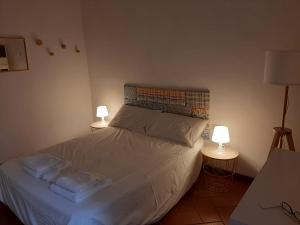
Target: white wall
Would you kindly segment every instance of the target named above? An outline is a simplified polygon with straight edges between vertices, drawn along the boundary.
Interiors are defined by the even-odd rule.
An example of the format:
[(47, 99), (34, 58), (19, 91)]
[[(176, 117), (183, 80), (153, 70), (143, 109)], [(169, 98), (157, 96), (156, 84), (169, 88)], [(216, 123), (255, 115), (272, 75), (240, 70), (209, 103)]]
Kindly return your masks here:
[[(90, 84), (82, 29), (80, 0), (63, 0), (41, 1), (30, 0), (26, 1), (8, 0), (0, 0), (0, 19), (1, 35), (20, 35), (26, 38), (27, 47), (30, 70), (25, 72), (18, 72), (0, 73), (0, 162), (16, 156), (42, 148), (88, 132), (89, 124), (92, 120)], [(44, 41), (44, 46), (38, 47), (31, 38), (34, 34), (39, 36)], [(59, 38), (63, 39), (67, 45), (67, 50), (61, 49), (58, 43)], [(46, 46), (56, 53), (52, 58), (45, 50)], [(78, 55), (73, 49), (76, 43), (82, 52)]]
[[(107, 104), (113, 115), (123, 102), (123, 84), (128, 82), (187, 87), (205, 87), (211, 90), (211, 103), (210, 110), (212, 124), (223, 124), (229, 126), (232, 140), (231, 145), (241, 152), (241, 159), (239, 165), (239, 173), (254, 176), (265, 162), (272, 139), (272, 127), (280, 124), (283, 93), (284, 88), (263, 84), (264, 50), (269, 49), (300, 49), (300, 2), (296, 0), (254, 0), (250, 1), (232, 0), (190, 0), (186, 1), (178, 0), (153, 0), (149, 1), (129, 0), (123, 1), (109, 0), (82, 0), (83, 20), (93, 97), (93, 109), (99, 104)], [(300, 148), (300, 105), (299, 101), (300, 87), (292, 87), (287, 125), (293, 129), (296, 147)]]

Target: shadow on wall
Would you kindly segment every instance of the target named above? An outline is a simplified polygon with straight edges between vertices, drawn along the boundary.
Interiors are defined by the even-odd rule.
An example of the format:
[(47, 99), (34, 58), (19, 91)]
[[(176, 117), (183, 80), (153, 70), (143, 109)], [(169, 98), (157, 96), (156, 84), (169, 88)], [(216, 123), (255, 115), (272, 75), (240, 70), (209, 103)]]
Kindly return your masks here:
[(242, 156), (244, 155), (240, 155), (239, 159), (238, 160), (238, 164), (237, 171), (240, 171), (240, 165), (242, 165), (243, 169), (243, 171), (247, 171), (247, 175), (253, 177), (254, 177), (254, 174), (258, 174), (259, 172), (259, 170), (249, 163), (248, 160), (247, 160)]

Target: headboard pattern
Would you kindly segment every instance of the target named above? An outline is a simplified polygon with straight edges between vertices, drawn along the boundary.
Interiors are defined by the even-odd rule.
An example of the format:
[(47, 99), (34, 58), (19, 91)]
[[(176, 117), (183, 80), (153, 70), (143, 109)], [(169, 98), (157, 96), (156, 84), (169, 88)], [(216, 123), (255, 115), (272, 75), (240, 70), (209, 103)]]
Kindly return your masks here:
[[(204, 119), (209, 119), (209, 90), (205, 89), (190, 89), (168, 88), (163, 88), (142, 86), (133, 84), (124, 84), (124, 98), (125, 104), (138, 106), (146, 108), (161, 110), (165, 112), (174, 113), (182, 115)], [(208, 126), (202, 135), (205, 139), (209, 139), (209, 131)]]

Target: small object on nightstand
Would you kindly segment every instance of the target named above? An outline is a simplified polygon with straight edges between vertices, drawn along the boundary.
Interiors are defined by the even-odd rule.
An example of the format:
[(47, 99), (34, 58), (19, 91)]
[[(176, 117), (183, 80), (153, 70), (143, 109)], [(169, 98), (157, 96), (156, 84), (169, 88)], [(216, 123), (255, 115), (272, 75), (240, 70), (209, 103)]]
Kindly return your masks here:
[(217, 192), (228, 192), (232, 183), (238, 161), (239, 152), (231, 148), (227, 147), (225, 151), (220, 154), (218, 147), (215, 145), (209, 144), (205, 145), (201, 151), (203, 156), (203, 169), (205, 180), (206, 187), (210, 190)]

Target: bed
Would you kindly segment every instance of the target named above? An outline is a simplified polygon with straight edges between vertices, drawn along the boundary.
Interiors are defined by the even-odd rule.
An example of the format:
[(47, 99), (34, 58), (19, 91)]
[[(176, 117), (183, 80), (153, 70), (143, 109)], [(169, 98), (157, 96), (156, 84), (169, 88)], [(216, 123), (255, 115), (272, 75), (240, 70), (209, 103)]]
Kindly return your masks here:
[[(56, 224), (61, 225), (137, 225), (150, 224), (157, 221), (163, 216), (175, 205), (191, 186), (198, 176), (200, 171), (202, 160), (199, 153), (203, 145), (203, 141), (208, 135), (207, 129), (202, 133), (202, 138), (198, 138), (194, 145), (190, 147), (164, 139), (150, 136), (117, 127), (109, 127), (81, 137), (41, 150), (71, 161), (74, 167), (91, 171), (99, 171), (112, 179), (112, 184), (81, 203), (74, 203), (67, 200), (49, 190), (47, 182), (32, 177), (25, 173), (21, 167), (19, 158), (4, 163), (0, 168), (0, 201), (9, 206), (24, 224), (39, 225), (43, 224), (52, 225)], [(165, 89), (132, 85), (125, 85), (124, 91), (125, 99), (125, 104), (180, 114), (191, 117), (208, 118), (208, 107), (209, 91), (202, 90)]]

